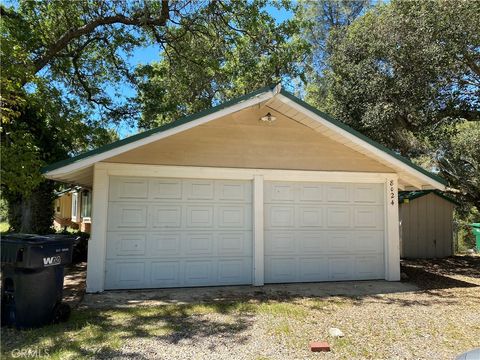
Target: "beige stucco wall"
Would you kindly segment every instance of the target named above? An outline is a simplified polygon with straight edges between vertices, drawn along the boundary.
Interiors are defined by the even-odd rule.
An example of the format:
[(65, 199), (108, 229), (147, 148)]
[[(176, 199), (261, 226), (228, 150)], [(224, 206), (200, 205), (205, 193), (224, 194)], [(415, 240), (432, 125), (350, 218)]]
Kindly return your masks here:
[[(163, 165), (201, 166), (220, 167), (275, 169), (308, 170), (356, 171), (363, 172), (394, 172), (392, 169), (323, 135), (304, 125), (275, 112), (267, 107), (251, 108), (208, 123), (105, 160), (106, 162)], [(277, 119), (271, 126), (260, 122), (259, 118), (268, 112), (276, 115)]]
[(453, 211), (455, 206), (450, 202), (432, 193), (415, 199), (406, 204), (400, 204), (401, 238), (401, 256), (407, 258), (439, 258), (449, 256), (453, 254)]

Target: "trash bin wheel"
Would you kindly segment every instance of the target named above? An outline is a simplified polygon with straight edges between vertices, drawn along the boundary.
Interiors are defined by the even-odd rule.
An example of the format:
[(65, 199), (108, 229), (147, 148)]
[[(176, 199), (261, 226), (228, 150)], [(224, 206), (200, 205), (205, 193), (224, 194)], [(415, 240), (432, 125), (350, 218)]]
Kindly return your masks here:
[(69, 318), (71, 313), (71, 309), (69, 305), (65, 303), (57, 303), (53, 311), (53, 315), (52, 322), (55, 324), (62, 322), (66, 322)]

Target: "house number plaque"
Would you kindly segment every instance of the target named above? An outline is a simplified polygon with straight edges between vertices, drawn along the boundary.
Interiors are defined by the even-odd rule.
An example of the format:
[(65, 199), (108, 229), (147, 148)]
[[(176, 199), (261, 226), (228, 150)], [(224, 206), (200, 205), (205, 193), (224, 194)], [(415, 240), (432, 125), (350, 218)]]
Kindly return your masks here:
[(390, 180), (389, 182), (390, 198), (390, 203), (393, 207), (395, 204), (395, 197), (394, 180)]

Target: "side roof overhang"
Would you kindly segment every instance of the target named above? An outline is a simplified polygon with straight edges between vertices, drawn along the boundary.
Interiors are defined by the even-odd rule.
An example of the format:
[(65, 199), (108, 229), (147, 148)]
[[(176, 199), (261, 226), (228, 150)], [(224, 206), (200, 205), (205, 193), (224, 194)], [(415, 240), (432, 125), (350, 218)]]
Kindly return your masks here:
[(432, 193), (455, 205), (456, 206), (460, 206), (460, 203), (454, 199), (446, 195), (442, 192), (438, 190), (421, 190), (417, 191), (403, 191), (399, 192), (399, 204), (406, 203), (406, 201), (404, 200), (412, 201), (418, 198), (420, 198), (429, 194)]
[(396, 171), (404, 188), (444, 190), (446, 183), (444, 179), (412, 163), (412, 162), (337, 120), (322, 112), (284, 90), (278, 85), (263, 88), (251, 93), (223, 103), (217, 106), (183, 118), (160, 127), (137, 134), (110, 144), (78, 155), (50, 165), (43, 169), (44, 177), (54, 180), (85, 186), (92, 186), (93, 165), (98, 162), (107, 161), (112, 157), (187, 130), (197, 126), (260, 104), (267, 104), (271, 108), (327, 136), (388, 166)]

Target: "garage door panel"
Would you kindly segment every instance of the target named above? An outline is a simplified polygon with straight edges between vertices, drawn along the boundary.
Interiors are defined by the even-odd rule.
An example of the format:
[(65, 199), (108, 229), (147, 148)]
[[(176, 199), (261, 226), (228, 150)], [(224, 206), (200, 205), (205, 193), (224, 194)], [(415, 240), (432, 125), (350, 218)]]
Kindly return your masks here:
[(330, 231), (325, 233), (327, 240), (328, 245), (326, 248), (327, 251), (331, 253), (343, 253), (352, 251), (352, 233), (345, 231), (338, 231), (334, 232)]
[(326, 198), (327, 202), (349, 202), (350, 200), (350, 185), (348, 184), (328, 184), (326, 185), (325, 186), (326, 194)]
[(265, 282), (286, 282), (331, 281), (384, 278), (384, 208), (383, 204), (384, 184), (266, 182), (265, 187)]
[(250, 232), (237, 232), (233, 233), (217, 233), (217, 242), (218, 256), (252, 256), (252, 236)]
[(112, 203), (109, 207), (108, 226), (109, 230), (118, 230), (135, 228), (136, 229), (145, 229), (147, 226), (147, 205), (134, 204), (128, 203)]
[(181, 256), (181, 244), (182, 242), (181, 233), (171, 232), (157, 232), (148, 234), (148, 252), (149, 256), (156, 257), (177, 256)]
[(144, 200), (148, 199), (149, 184), (148, 180), (144, 179), (136, 178), (124, 178), (112, 177), (110, 182), (109, 193), (109, 201), (133, 201)]
[(265, 219), (267, 228), (294, 228), (295, 224), (295, 207), (293, 206), (265, 205), (265, 213), (266, 217)]
[(121, 257), (130, 256), (144, 256), (147, 244), (147, 239), (146, 234), (138, 233), (110, 233), (110, 231), (107, 235), (107, 253), (109, 258)]
[(106, 266), (107, 270), (106, 275), (106, 283), (109, 285), (108, 288), (115, 289), (142, 288), (146, 286), (145, 280), (146, 264), (147, 263), (139, 261), (135, 262), (129, 261), (107, 261)]
[(323, 216), (323, 208), (319, 207), (310, 206), (306, 207), (302, 206), (298, 206), (298, 227), (302, 228), (303, 227), (308, 228), (317, 227), (322, 227), (324, 223)]
[(214, 266), (214, 262), (211, 260), (187, 260), (184, 264), (185, 274), (184, 281), (184, 285), (189, 286), (205, 286), (210, 285), (215, 283), (213, 274)]
[(307, 202), (321, 202), (324, 198), (323, 193), (323, 189), (324, 191), (323, 185), (317, 184), (300, 184), (300, 201)]
[(354, 203), (358, 203), (359, 204), (363, 203), (370, 204), (377, 204), (381, 205), (383, 200), (383, 184), (355, 184), (354, 186), (353, 199)]
[(335, 256), (329, 258), (329, 280), (349, 280), (355, 278), (353, 271), (353, 266), (354, 256)]
[(383, 219), (384, 215), (383, 211), (383, 207), (377, 206), (372, 206), (370, 207), (354, 207), (353, 211), (354, 217), (354, 227), (358, 228), (381, 229), (383, 228)]
[(177, 179), (157, 179), (153, 180), (150, 180), (150, 191), (149, 198), (152, 200), (182, 200), (183, 196), (183, 184), (181, 180)]
[(287, 257), (265, 256), (265, 269), (268, 271), (265, 271), (265, 283), (271, 283), (297, 282), (297, 267), (298, 261), (296, 257)]
[(383, 251), (384, 234), (383, 231), (359, 231), (352, 234), (353, 241), (352, 243), (353, 247), (357, 253), (367, 252), (368, 253), (382, 253)]
[(214, 200), (214, 180), (185, 180), (186, 194), (186, 200)]
[(215, 191), (216, 195), (215, 200), (221, 202), (251, 202), (252, 197), (251, 188), (250, 184), (243, 181), (225, 181), (217, 180), (215, 183), (216, 189)]
[(329, 246), (328, 242), (328, 238), (324, 232), (307, 232), (303, 233), (297, 233), (295, 237), (298, 243), (298, 248), (299, 254), (307, 254), (318, 253), (323, 254), (328, 252)]
[(189, 256), (214, 256), (215, 254), (214, 233), (187, 233), (185, 237), (185, 251), (182, 255)]
[(225, 285), (246, 284), (251, 283), (252, 279), (251, 273), (252, 261), (252, 257), (247, 257), (249, 258), (233, 259), (223, 258), (218, 262), (216, 283)]
[(372, 255), (370, 256), (356, 256), (355, 261), (355, 273), (359, 279), (369, 279), (381, 277), (381, 275), (383, 272), (383, 260), (381, 255)]
[[(117, 178), (111, 177), (112, 188), (108, 211), (106, 289), (119, 289), (161, 287), (204, 286), (234, 284), (249, 284), (252, 280), (252, 197), (251, 182), (247, 181), (221, 180)], [(130, 190), (124, 185), (133, 181), (139, 184), (137, 190), (129, 184)], [(120, 192), (129, 190), (128, 198)], [(135, 200), (134, 195), (143, 199)]]
[(149, 211), (151, 215), (147, 218), (151, 219), (151, 229), (170, 228), (180, 228), (184, 222), (182, 218), (182, 206), (168, 205), (161, 206), (159, 205), (153, 205), (149, 207)]
[(213, 205), (211, 206), (186, 206), (186, 212), (187, 216), (186, 225), (187, 228), (212, 228), (214, 225), (214, 209)]
[(280, 183), (274, 182), (268, 182), (265, 187), (265, 202), (270, 203), (276, 201), (289, 202), (293, 202), (295, 199), (295, 183), (281, 182)]
[(252, 216), (251, 211), (251, 206), (243, 205), (237, 205), (235, 206), (217, 206), (218, 222), (218, 227), (223, 228), (245, 228), (250, 229)]
[(351, 207), (326, 207), (326, 222), (327, 228), (350, 228), (352, 225)]
[(272, 255), (276, 255), (289, 254), (296, 253), (296, 248), (295, 233), (293, 232), (265, 231), (265, 253)]
[(151, 278), (150, 285), (157, 287), (169, 287), (174, 286), (181, 283), (181, 260), (175, 261), (152, 261), (151, 266)]
[(328, 259), (325, 257), (299, 257), (299, 279), (296, 281), (301, 281), (305, 282), (312, 281), (325, 281), (329, 280), (328, 275)]

